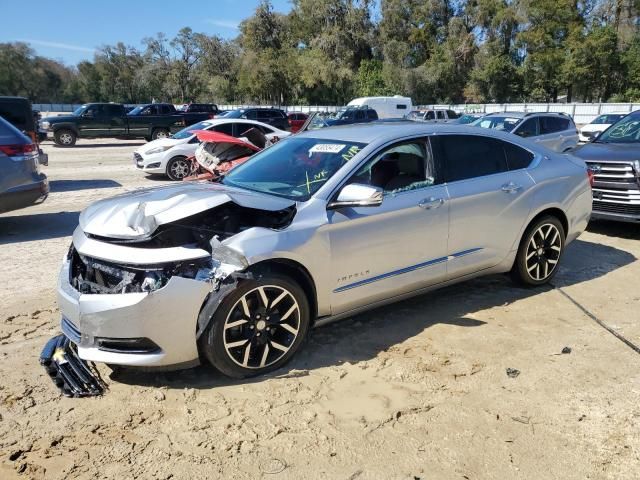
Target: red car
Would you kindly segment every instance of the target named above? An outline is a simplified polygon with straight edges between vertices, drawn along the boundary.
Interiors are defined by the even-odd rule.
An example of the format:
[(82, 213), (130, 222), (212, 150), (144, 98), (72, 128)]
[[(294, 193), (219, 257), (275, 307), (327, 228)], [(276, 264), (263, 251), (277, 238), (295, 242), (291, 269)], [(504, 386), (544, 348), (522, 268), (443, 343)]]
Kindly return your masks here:
[(290, 131), (293, 133), (299, 131), (306, 121), (308, 117), (308, 115), (304, 113), (298, 112), (288, 113), (288, 120), (290, 127)]

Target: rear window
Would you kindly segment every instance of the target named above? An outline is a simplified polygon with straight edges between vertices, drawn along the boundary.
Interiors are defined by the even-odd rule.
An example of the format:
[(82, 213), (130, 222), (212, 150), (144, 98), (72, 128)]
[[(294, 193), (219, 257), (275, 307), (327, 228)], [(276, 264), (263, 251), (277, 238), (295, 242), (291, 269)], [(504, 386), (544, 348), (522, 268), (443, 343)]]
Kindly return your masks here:
[(224, 123), (226, 124), (217, 125), (211, 129), (217, 132), (225, 134), (231, 136), (233, 136), (233, 124), (231, 123)]
[(9, 122), (4, 119), (0, 116), (0, 144), (30, 143), (30, 140), (26, 137), (13, 125)]
[(509, 170), (514, 170), (526, 168), (530, 165), (534, 158), (534, 154), (520, 147), (510, 143), (504, 142), (503, 144), (505, 153), (507, 160)]
[(27, 101), (18, 99), (14, 101), (0, 102), (0, 116), (20, 130), (31, 131), (35, 131), (35, 123), (30, 105)]

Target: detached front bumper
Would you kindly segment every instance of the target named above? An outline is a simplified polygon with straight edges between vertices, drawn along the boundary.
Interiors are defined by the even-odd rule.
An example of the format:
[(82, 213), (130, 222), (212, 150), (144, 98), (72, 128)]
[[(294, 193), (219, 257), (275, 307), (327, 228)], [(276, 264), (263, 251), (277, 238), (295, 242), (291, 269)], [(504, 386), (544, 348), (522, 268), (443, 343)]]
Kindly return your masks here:
[(211, 288), (211, 283), (174, 276), (170, 278), (165, 286), (150, 293), (101, 294), (82, 294), (71, 286), (69, 274), (70, 262), (65, 260), (59, 276), (58, 289), (58, 300), (62, 317), (62, 332), (77, 345), (79, 357), (85, 360), (121, 365), (148, 367), (188, 367), (199, 363), (196, 335), (198, 314)]

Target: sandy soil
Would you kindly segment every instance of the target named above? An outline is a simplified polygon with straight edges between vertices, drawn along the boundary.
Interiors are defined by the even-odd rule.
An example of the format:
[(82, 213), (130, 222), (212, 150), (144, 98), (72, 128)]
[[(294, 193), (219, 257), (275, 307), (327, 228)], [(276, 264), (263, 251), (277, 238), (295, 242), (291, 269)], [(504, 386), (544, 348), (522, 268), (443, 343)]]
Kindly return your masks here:
[[(640, 345), (640, 240), (640, 226), (596, 224), (568, 249), (553, 287), (531, 290), (515, 288), (505, 276), (492, 276), (435, 292), (313, 331), (303, 352), (286, 369), (253, 381), (229, 381), (207, 367), (172, 373), (114, 372), (99, 366), (111, 388), (101, 399), (63, 399), (36, 360), (45, 341), (58, 331), (58, 313), (55, 301), (55, 278), (80, 210), (93, 200), (140, 187), (161, 184), (136, 172), (130, 155), (139, 142), (81, 141), (75, 149), (62, 149), (47, 145), (52, 194), (43, 205), (0, 216), (0, 271), (0, 479), (207, 478), (472, 479), (636, 479), (640, 477), (640, 355), (592, 320), (591, 314), (632, 342)], [(521, 371), (514, 379), (506, 375), (507, 367)]]

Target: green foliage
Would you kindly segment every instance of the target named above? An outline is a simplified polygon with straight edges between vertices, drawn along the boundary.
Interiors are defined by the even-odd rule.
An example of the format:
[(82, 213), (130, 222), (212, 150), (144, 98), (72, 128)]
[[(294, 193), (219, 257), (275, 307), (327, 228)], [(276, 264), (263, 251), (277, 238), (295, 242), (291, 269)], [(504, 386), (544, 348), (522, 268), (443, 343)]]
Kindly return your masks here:
[(265, 0), (240, 24), (238, 37), (232, 41), (182, 28), (173, 39), (161, 34), (142, 40), (142, 50), (121, 43), (100, 47), (92, 61), (83, 61), (73, 68), (39, 56), (25, 43), (0, 43), (0, 94), (24, 95), (41, 102), (116, 101), (130, 103), (168, 101), (258, 102), (268, 104), (304, 103), (320, 105), (343, 104), (356, 96), (409, 95), (415, 103), (553, 101), (566, 94), (568, 101), (640, 101), (640, 0), (291, 0), (291, 13), (276, 13), (269, 0)]

